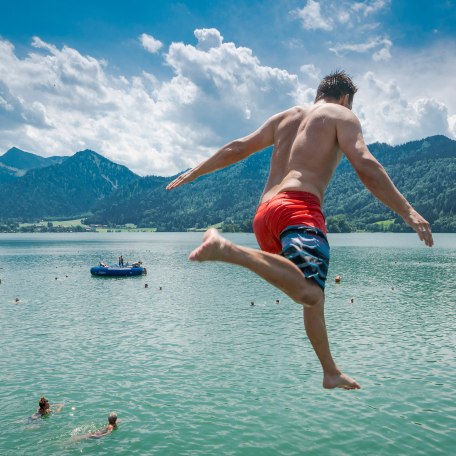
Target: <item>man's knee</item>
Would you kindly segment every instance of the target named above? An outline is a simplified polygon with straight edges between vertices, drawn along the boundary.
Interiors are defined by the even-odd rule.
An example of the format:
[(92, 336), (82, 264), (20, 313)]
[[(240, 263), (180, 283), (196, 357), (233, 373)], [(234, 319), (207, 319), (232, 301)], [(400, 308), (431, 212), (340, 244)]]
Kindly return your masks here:
[(294, 300), (298, 303), (306, 307), (313, 307), (319, 304), (324, 299), (324, 295), (323, 291), (319, 286), (309, 279), (306, 279), (305, 285), (301, 287)]

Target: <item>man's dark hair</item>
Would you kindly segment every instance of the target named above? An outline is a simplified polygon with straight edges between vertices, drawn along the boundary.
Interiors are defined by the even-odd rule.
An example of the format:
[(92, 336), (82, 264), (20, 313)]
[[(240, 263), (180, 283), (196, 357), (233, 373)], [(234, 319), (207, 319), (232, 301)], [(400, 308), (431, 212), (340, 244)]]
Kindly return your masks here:
[(354, 95), (358, 89), (349, 76), (343, 70), (338, 70), (323, 78), (318, 87), (315, 102), (324, 98), (333, 98), (338, 100), (341, 97), (347, 94), (349, 95), (349, 102), (352, 103)]

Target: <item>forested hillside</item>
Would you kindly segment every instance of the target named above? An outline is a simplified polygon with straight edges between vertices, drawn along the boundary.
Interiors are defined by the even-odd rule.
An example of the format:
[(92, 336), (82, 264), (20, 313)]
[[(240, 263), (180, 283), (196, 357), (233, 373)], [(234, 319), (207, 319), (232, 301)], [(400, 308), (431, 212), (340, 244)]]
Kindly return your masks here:
[[(431, 222), (434, 231), (445, 231), (456, 232), (456, 142), (442, 136), (434, 136), (424, 140), (411, 142), (400, 146), (392, 147), (385, 144), (373, 144), (368, 147), (379, 161), (383, 164), (396, 186), (420, 213)], [(402, 231), (406, 227), (399, 218), (371, 195), (359, 180), (349, 162), (345, 158), (341, 163), (326, 193), (325, 210), (328, 220), (328, 226), (334, 231), (360, 230), (379, 231), (385, 230)]]
[(132, 223), (145, 227), (155, 227), (161, 231), (184, 231), (190, 228), (200, 228), (221, 222), (225, 222), (225, 229), (234, 229), (251, 232), (251, 221), (268, 174), (270, 151), (265, 151), (254, 155), (247, 160), (236, 164), (229, 168), (201, 178), (194, 182), (171, 191), (165, 190), (166, 184), (173, 178), (153, 177), (146, 177), (137, 181), (132, 185), (121, 189), (94, 208), (95, 214), (86, 221), (93, 223), (121, 224)]
[(87, 215), (96, 202), (106, 197), (123, 185), (127, 185), (139, 177), (127, 168), (112, 162), (92, 151), (87, 150), (79, 152), (68, 158), (62, 163), (30, 170), (23, 176), (7, 182), (0, 186), (0, 220), (30, 221), (52, 217), (68, 217), (73, 218), (82, 214)]
[[(223, 222), (225, 230), (251, 231), (251, 222), (269, 170), (270, 149), (251, 156), (246, 160), (170, 192), (165, 190), (166, 185), (172, 178), (148, 177), (137, 180), (131, 185), (120, 189), (94, 207), (95, 214), (88, 218), (88, 222), (114, 224), (135, 223), (141, 226), (152, 226), (163, 231), (177, 231), (202, 227)], [(456, 198), (456, 142), (442, 136), (436, 136), (394, 147), (383, 144), (373, 144), (369, 148), (385, 167), (398, 188), (409, 200), (431, 223), (434, 231), (445, 231), (456, 232), (455, 202)], [(399, 218), (379, 202), (364, 188), (347, 160), (343, 158), (326, 192), (324, 209), (329, 230), (333, 232), (361, 230), (380, 231), (402, 231), (408, 229)]]
[[(0, 185), (0, 221), (30, 221), (49, 218), (87, 216), (86, 223), (99, 223), (113, 226), (134, 223), (141, 227), (153, 227), (163, 231), (181, 231), (204, 228), (210, 225), (222, 224), (224, 231), (250, 231), (253, 216), (269, 172), (270, 149), (258, 153), (239, 163), (170, 192), (165, 190), (166, 184), (173, 179), (155, 176), (140, 178), (125, 167), (114, 163), (92, 151), (84, 151), (67, 158), (57, 157), (46, 159), (12, 148), (8, 153), (2, 156), (1, 170), (8, 174), (8, 181)], [(456, 142), (443, 136), (436, 136), (394, 147), (383, 144), (371, 144), (369, 148), (385, 167), (398, 188), (407, 198), (431, 223), (434, 231), (456, 232)], [(345, 232), (358, 230), (379, 231), (402, 231), (407, 229), (401, 220), (373, 197), (362, 184), (348, 161), (344, 158), (339, 165), (325, 195), (324, 211), (330, 232)], [(49, 166), (53, 159), (58, 163)]]

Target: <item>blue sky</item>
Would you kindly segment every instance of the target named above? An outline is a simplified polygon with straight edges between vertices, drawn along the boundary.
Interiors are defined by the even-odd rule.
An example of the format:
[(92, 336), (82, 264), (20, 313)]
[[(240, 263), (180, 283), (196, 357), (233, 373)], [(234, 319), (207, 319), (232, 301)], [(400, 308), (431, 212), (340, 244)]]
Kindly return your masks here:
[(248, 133), (277, 111), (312, 101), (319, 78), (336, 68), (345, 68), (361, 88), (355, 98), (354, 112), (360, 117), (367, 142), (379, 141), (396, 144), (434, 134), (443, 134), (456, 139), (456, 92), (453, 88), (456, 69), (456, 0), (424, 1), (386, 0), (350, 1), (311, 0), (241, 1), (88, 1), (68, 2), (44, 0), (40, 2), (0, 2), (0, 154), (13, 145), (45, 156), (70, 154), (85, 148), (93, 149), (141, 174), (169, 175), (195, 164), (227, 141)]

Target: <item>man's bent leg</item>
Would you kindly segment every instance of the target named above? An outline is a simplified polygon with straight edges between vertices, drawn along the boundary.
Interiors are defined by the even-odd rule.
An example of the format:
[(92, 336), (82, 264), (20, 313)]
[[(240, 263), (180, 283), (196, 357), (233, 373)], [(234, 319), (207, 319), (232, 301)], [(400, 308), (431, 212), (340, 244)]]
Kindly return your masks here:
[(322, 366), (324, 374), (323, 383), (323, 388), (333, 388), (338, 387), (346, 389), (359, 389), (360, 387), (358, 383), (350, 377), (340, 371), (333, 359), (330, 350), (325, 321), (324, 316), (324, 293), (316, 284), (314, 285), (321, 293), (321, 297), (317, 304), (311, 306), (304, 306), (304, 323), (307, 335)]
[(304, 318), (306, 330), (313, 347), (322, 365), (324, 372), (323, 387), (328, 388), (341, 387), (349, 389), (359, 388), (358, 384), (353, 380), (339, 371), (331, 356), (324, 318), (324, 294), (320, 287), (310, 279), (306, 279), (298, 267), (290, 261), (280, 256), (245, 247), (238, 246), (221, 237), (215, 229), (210, 229), (205, 233), (202, 244), (190, 254), (189, 259), (193, 261), (222, 261), (246, 267), (285, 293), (296, 302), (304, 305)]
[(272, 254), (255, 249), (239, 246), (232, 243), (219, 235), (217, 230), (211, 228), (204, 234), (203, 243), (188, 256), (191, 261), (222, 261), (246, 267), (285, 293), (296, 302), (306, 306), (310, 306), (317, 303), (320, 294), (304, 276), (298, 267), (287, 259), (279, 255)]

